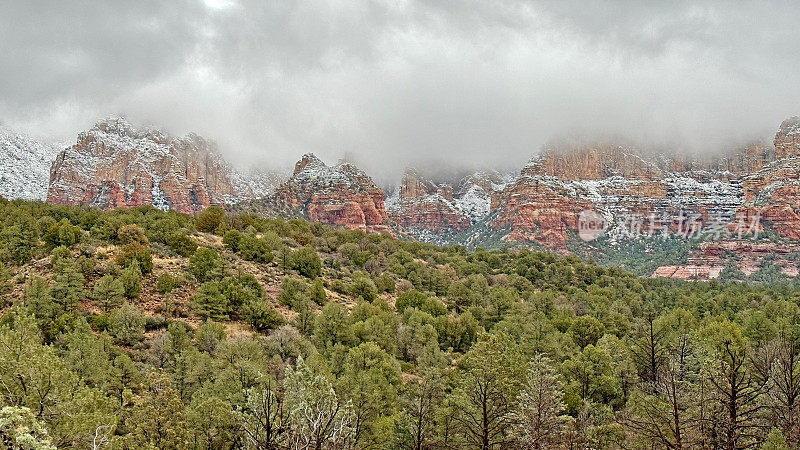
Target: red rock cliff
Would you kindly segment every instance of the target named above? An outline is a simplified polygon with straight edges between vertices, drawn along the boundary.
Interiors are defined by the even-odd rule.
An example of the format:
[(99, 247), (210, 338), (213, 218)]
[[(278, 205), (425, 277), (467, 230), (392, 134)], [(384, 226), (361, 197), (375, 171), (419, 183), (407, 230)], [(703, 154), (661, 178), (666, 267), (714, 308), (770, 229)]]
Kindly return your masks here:
[(405, 173), (399, 188), (397, 200), (390, 212), (391, 220), (404, 231), (420, 238), (426, 239), (428, 234), (441, 235), (453, 232), (459, 232), (469, 228), (472, 224), (468, 211), (462, 209), (454, 197), (454, 188), (447, 184), (436, 184), (422, 177), (416, 170), (408, 168)]
[(213, 143), (193, 134), (180, 138), (173, 138), (157, 130), (135, 128), (121, 117), (100, 121), (90, 130), (80, 134), (76, 143), (58, 155), (51, 168), (47, 201), (56, 204), (83, 204), (110, 209), (129, 206), (152, 205), (161, 209), (171, 209), (190, 214), (214, 204), (223, 204), (245, 193), (229, 167), (219, 156)]
[(314, 221), (368, 231), (387, 231), (387, 215), (384, 204), (384, 192), (374, 184), (371, 178), (353, 165), (344, 163), (329, 167), (312, 154), (306, 154), (297, 163), (292, 177), (277, 189), (276, 196), (279, 201), (304, 212)]
[(775, 137), (774, 143), (777, 159), (800, 155), (800, 117), (796, 116), (783, 121)]

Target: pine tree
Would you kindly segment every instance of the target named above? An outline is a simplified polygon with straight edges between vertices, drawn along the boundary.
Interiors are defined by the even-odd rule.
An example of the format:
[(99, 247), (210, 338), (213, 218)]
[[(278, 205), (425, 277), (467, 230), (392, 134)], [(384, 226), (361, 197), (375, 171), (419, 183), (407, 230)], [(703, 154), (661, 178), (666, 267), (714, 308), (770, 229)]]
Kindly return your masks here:
[(70, 261), (63, 261), (56, 269), (58, 272), (54, 278), (55, 282), (52, 289), (52, 296), (55, 302), (65, 311), (72, 309), (76, 305), (83, 300), (85, 295), (84, 288), (85, 279), (75, 263)]
[(523, 448), (536, 450), (554, 448), (558, 445), (559, 439), (567, 420), (563, 398), (563, 382), (557, 371), (553, 368), (552, 363), (546, 356), (538, 355), (529, 364), (525, 385), (518, 397), (512, 420), (514, 424), (512, 431), (514, 436)]
[(98, 280), (95, 285), (93, 291), (93, 296), (103, 309), (109, 310), (119, 306), (121, 304), (125, 294), (125, 288), (121, 280), (115, 278), (111, 275), (105, 275)]
[(125, 297), (129, 299), (137, 298), (139, 296), (141, 289), (141, 282), (142, 274), (137, 261), (133, 260), (127, 268), (123, 272), (119, 279), (121, 281), (124, 291)]
[(315, 374), (302, 358), (298, 358), (296, 368), (287, 367), (285, 377), (285, 398), (290, 444), (292, 448), (320, 449), (325, 448), (346, 448), (353, 442), (353, 423), (355, 419), (351, 405), (340, 398), (327, 378), (320, 374)]
[(230, 306), (228, 300), (220, 283), (213, 281), (209, 281), (202, 284), (192, 299), (192, 307), (194, 312), (201, 318), (205, 320), (209, 319), (219, 321), (223, 321), (229, 319)]
[(311, 292), (311, 299), (319, 305), (324, 305), (327, 301), (327, 296), (323, 284), (321, 280), (317, 279), (312, 285)]

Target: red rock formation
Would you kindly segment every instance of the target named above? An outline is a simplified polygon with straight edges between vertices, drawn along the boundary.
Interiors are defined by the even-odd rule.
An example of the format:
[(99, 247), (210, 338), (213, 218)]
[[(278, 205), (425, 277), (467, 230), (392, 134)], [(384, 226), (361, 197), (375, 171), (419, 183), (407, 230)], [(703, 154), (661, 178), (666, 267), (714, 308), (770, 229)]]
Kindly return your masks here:
[(564, 191), (553, 185), (532, 177), (522, 177), (501, 192), (492, 197), (492, 210), (498, 210), (498, 215), (491, 225), (496, 229), (510, 228), (510, 232), (505, 236), (504, 240), (521, 242), (530, 241), (549, 247), (565, 251), (568, 235), (567, 230), (578, 231), (578, 216), (582, 210), (593, 208), (592, 204), (587, 201), (571, 197)]
[(399, 190), (399, 198), (401, 201), (406, 200), (410, 200), (422, 198), (429, 195), (435, 194), (437, 191), (437, 186), (421, 177), (414, 169), (407, 169), (403, 177)]
[(384, 203), (384, 192), (365, 174), (353, 165), (344, 163), (334, 166), (328, 166), (312, 154), (308, 154), (296, 163), (293, 176), (276, 190), (276, 197), (280, 202), (306, 213), (310, 219), (318, 222), (375, 232), (389, 231)]
[(783, 121), (775, 137), (774, 144), (777, 158), (779, 159), (791, 156), (796, 156), (800, 155), (800, 118), (796, 116)]
[(723, 239), (723, 240), (701, 243), (698, 250), (694, 251), (687, 261), (687, 265), (672, 265), (658, 267), (650, 276), (654, 278), (675, 278), (687, 280), (707, 280), (719, 278), (725, 267), (726, 259), (729, 255), (735, 255), (738, 262), (734, 265), (746, 276), (752, 275), (761, 270), (764, 258), (768, 257), (772, 258), (770, 264), (779, 266), (782, 273), (790, 278), (798, 275), (798, 268), (796, 263), (789, 259), (789, 255), (800, 250), (800, 245), (783, 243), (767, 242), (756, 242), (745, 239)]
[(394, 222), (407, 231), (411, 228), (419, 228), (439, 234), (454, 231), (458, 232), (469, 228), (471, 224), (470, 218), (459, 211), (443, 197), (438, 194), (426, 197), (420, 201), (410, 202), (404, 202), (399, 209), (390, 211), (390, 216)]
[[(768, 223), (783, 236), (800, 240), (800, 157), (800, 123), (800, 119), (794, 118), (783, 122), (775, 138), (778, 160), (770, 148), (760, 143), (753, 143), (724, 158), (698, 160), (670, 158), (624, 146), (601, 143), (569, 143), (549, 146), (522, 169), (519, 179), (502, 192), (492, 197), (491, 209), (496, 216), (490, 225), (496, 229), (511, 228), (504, 240), (524, 242), (531, 241), (556, 249), (564, 250), (569, 229), (576, 230), (577, 216), (582, 209), (596, 209), (612, 215), (611, 224), (630, 217), (645, 217), (641, 226), (648, 227), (652, 221), (657, 229), (691, 236), (695, 230), (721, 220), (721, 229), (735, 235), (763, 232), (763, 223)], [(698, 216), (690, 223), (669, 220), (683, 215)], [(702, 262), (688, 272), (703, 272), (705, 266), (716, 267)]]
[(794, 117), (783, 122), (774, 139), (777, 160), (766, 165), (759, 170), (743, 177), (742, 182), (745, 203), (739, 210), (739, 214), (752, 218), (758, 215), (761, 221), (770, 224), (781, 236), (800, 241), (800, 158), (800, 118)]
[(725, 266), (720, 266), (700, 265), (690, 264), (683, 266), (664, 266), (659, 268), (653, 273), (652, 278), (662, 277), (673, 278), (685, 280), (709, 280), (718, 278)]
[(648, 180), (658, 180), (663, 178), (663, 170), (655, 161), (650, 161), (638, 150), (611, 144), (566, 144), (547, 147), (538, 158), (526, 167), (523, 175), (547, 175), (556, 177), (563, 180), (597, 180), (616, 175), (631, 179)]
[(403, 177), (399, 189), (396, 207), (390, 211), (391, 220), (404, 231), (422, 237), (419, 232), (428, 232), (436, 235), (462, 231), (470, 227), (472, 223), (470, 217), (464, 212), (458, 209), (454, 202), (454, 190), (451, 186), (444, 184), (437, 185), (425, 179), (413, 169), (407, 169)]
[(75, 145), (61, 152), (52, 165), (47, 199), (49, 203), (74, 205), (83, 204), (111, 209), (121, 207), (152, 205), (162, 209), (170, 208), (185, 213), (193, 213), (214, 204), (222, 204), (248, 192), (237, 183), (236, 176), (218, 155), (214, 144), (194, 134), (181, 138), (174, 138), (156, 130), (135, 128), (122, 118), (114, 118), (99, 122), (90, 130), (80, 134)]
[(717, 159), (715, 169), (721, 172), (728, 171), (735, 177), (739, 177), (755, 173), (763, 168), (767, 164), (775, 160), (774, 150), (764, 143), (758, 142), (753, 142), (729, 155), (721, 157)]

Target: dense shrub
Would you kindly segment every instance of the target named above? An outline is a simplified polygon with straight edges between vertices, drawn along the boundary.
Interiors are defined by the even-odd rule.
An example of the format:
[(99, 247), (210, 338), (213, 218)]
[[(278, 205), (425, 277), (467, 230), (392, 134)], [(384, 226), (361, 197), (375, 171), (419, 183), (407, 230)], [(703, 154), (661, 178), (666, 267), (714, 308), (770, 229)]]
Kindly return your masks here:
[(263, 240), (253, 235), (247, 234), (248, 235), (243, 235), (239, 243), (239, 251), (242, 257), (247, 260), (265, 264), (270, 262), (275, 258), (267, 243)]
[(120, 251), (116, 258), (116, 262), (121, 266), (126, 267), (131, 264), (132, 261), (136, 260), (142, 274), (146, 275), (152, 272), (153, 266), (152, 256), (149, 248), (139, 243), (135, 242), (127, 245)]
[(368, 275), (360, 273), (355, 276), (351, 286), (351, 292), (354, 297), (362, 299), (369, 302), (373, 301), (377, 296), (377, 290), (375, 285)]
[(127, 303), (110, 314), (109, 332), (121, 343), (127, 345), (134, 345), (142, 340), (146, 321), (145, 317), (138, 308)]
[(139, 267), (138, 260), (133, 259), (130, 264), (123, 271), (120, 280), (123, 286), (125, 297), (132, 299), (138, 297), (141, 291), (141, 285), (142, 273)]
[(395, 288), (396, 284), (395, 279), (391, 275), (387, 274), (383, 274), (373, 280), (378, 293), (382, 293), (384, 292), (391, 293), (395, 292)]
[(320, 276), (322, 266), (321, 261), (316, 251), (309, 247), (303, 247), (291, 253), (289, 260), (289, 267), (297, 271), (302, 275), (308, 278), (314, 278)]
[(143, 246), (149, 246), (149, 239), (147, 238), (145, 230), (136, 224), (123, 225), (118, 229), (117, 234), (118, 241), (123, 245), (136, 244)]
[(199, 281), (206, 281), (222, 275), (223, 262), (216, 250), (205, 247), (201, 247), (196, 250), (190, 258), (190, 262), (189, 269), (192, 275)]
[(224, 234), (223, 239), (223, 243), (227, 249), (233, 252), (238, 252), (240, 249), (240, 243), (243, 237), (242, 233), (237, 230), (229, 230)]
[(158, 277), (156, 285), (156, 290), (163, 295), (167, 294), (173, 290), (176, 286), (177, 282), (170, 274), (164, 273)]
[(24, 264), (31, 260), (33, 253), (33, 249), (36, 245), (37, 235), (34, 228), (27, 225), (13, 225), (3, 228), (0, 232), (0, 261), (10, 262), (19, 265)]
[(51, 248), (61, 246), (70, 247), (80, 241), (82, 237), (82, 232), (78, 227), (73, 225), (66, 219), (61, 219), (60, 221), (49, 226), (42, 238)]
[(222, 226), (225, 222), (225, 212), (220, 207), (212, 206), (198, 214), (195, 220), (195, 227), (198, 231), (205, 232), (214, 232)]
[(402, 312), (409, 308), (414, 308), (432, 315), (433, 316), (439, 316), (447, 313), (447, 309), (445, 305), (436, 299), (427, 296), (421, 292), (413, 289), (400, 294), (396, 302), (396, 306), (397, 310)]
[(278, 298), (279, 302), (295, 310), (300, 309), (306, 303), (309, 301), (308, 287), (303, 280), (291, 277), (287, 277), (283, 279), (281, 286), (282, 290)]
[(259, 300), (252, 302), (248, 306), (248, 314), (247, 318), (249, 323), (257, 330), (264, 331), (275, 329), (282, 325), (285, 321), (279, 312), (265, 300), (259, 298)]
[(313, 282), (310, 293), (311, 300), (320, 305), (324, 305), (327, 301), (327, 295), (325, 291), (324, 286), (321, 280), (319, 278)]
[(187, 257), (192, 255), (198, 247), (197, 243), (184, 231), (177, 231), (168, 235), (166, 239), (166, 243), (170, 249), (171, 249), (181, 256)]

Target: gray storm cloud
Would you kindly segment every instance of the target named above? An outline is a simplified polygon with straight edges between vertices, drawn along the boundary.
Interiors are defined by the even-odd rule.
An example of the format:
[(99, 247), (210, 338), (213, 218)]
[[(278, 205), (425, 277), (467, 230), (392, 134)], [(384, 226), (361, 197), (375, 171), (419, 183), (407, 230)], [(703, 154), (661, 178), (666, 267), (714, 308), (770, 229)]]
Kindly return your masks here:
[(30, 133), (68, 142), (99, 117), (117, 113), (179, 133), (194, 131), (217, 140), (232, 160), (284, 166), (311, 151), (332, 162), (346, 154), (380, 178), (392, 178), (406, 165), (518, 166), (553, 136), (574, 131), (618, 134), (694, 152), (709, 152), (755, 137), (767, 138), (784, 118), (800, 113), (800, 8), (793, 2), (490, 1), (269, 1), (205, 0), (69, 2), (0, 0), (0, 120)]

